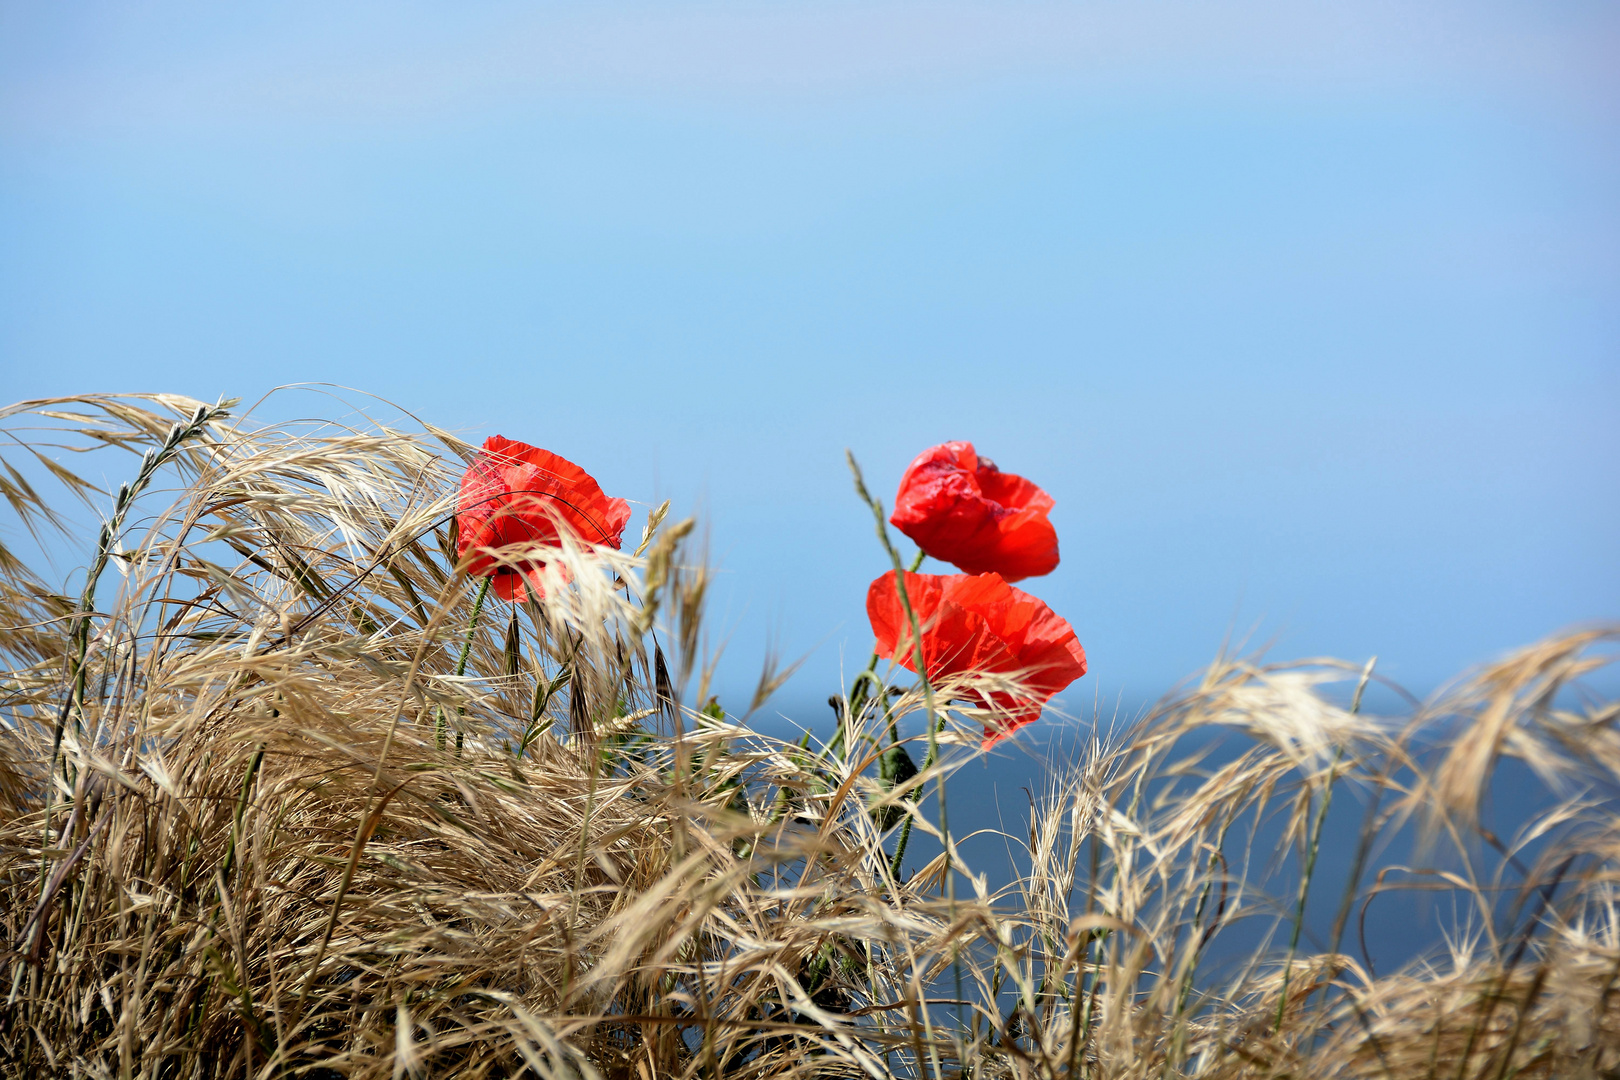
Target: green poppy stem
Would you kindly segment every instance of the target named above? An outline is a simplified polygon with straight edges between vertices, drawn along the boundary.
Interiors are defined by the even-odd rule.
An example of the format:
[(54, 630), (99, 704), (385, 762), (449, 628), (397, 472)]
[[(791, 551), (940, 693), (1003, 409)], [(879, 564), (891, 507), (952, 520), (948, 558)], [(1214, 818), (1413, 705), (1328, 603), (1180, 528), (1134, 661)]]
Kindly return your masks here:
[[(479, 619), (480, 613), (491, 584), (492, 577), (484, 577), (474, 600), (474, 607), (455, 671), (455, 675), (458, 679), (464, 676)], [(436, 741), (438, 749), (442, 751), (445, 747), (446, 723), (442, 706), (438, 711), (436, 727)], [(458, 728), (456, 739), (456, 751), (459, 758), (463, 745), (463, 734)], [(464, 713), (459, 705), (457, 712), (458, 717)]]
[[(902, 823), (895, 853), (891, 861), (891, 875), (898, 881), (915, 818), (908, 813)], [(943, 718), (931, 731), (929, 751), (919, 771), (924, 774), (934, 765), (937, 755), (937, 741), (935, 736), (943, 726)]]
[[(923, 691), (928, 740), (927, 769), (938, 759), (938, 737), (942, 725), (936, 725), (937, 707), (932, 683), (928, 675), (920, 622), (911, 603), (905, 579), (906, 568), (887, 531), (887, 525), (881, 503), (870, 494), (858, 465), (850, 452), (846, 451), (846, 458), (853, 475), (858, 495), (874, 513), (877, 535), (889, 556), (895, 571), (897, 594), (911, 631), (914, 668)], [(955, 887), (952, 875), (951, 842), (948, 824), (945, 776), (943, 772), (936, 780), (940, 818), (940, 829), (945, 849), (945, 881), (948, 903), (954, 918)], [(901, 862), (898, 856), (893, 864), (897, 874)], [(901, 855), (904, 840), (908, 835), (909, 830), (903, 832)], [(921, 566), (918, 559), (912, 565)]]
[[(865, 669), (857, 675), (850, 689), (839, 725), (828, 747), (829, 756), (847, 759), (846, 729), (857, 722), (864, 708), (873, 698), (873, 688), (881, 690), (881, 685), (875, 675), (880, 657), (879, 653), (874, 650)], [(916, 572), (926, 558), (926, 553), (919, 549), (909, 566), (909, 572)], [(893, 735), (893, 724), (891, 720), (890, 728)]]

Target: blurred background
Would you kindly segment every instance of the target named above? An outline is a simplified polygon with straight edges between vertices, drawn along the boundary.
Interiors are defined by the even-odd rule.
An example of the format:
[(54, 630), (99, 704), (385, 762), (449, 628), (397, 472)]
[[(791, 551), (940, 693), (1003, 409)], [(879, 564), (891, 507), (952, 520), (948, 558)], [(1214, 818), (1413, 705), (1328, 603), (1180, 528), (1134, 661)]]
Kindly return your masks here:
[[(57, 4), (0, 0), (0, 398), (127, 390), (254, 398), (281, 384), (323, 381), (368, 391), (475, 441), (498, 432), (569, 456), (643, 511), (664, 497), (703, 517), (721, 576), (712, 612), (723, 702), (743, 705), (767, 647), (806, 664), (768, 711), (829, 730), (825, 697), (866, 661), (865, 587), (886, 566), (842, 461), (848, 446), (887, 502), (908, 460), (931, 443), (960, 438), (1052, 493), (1064, 562), (1052, 576), (1023, 583), (1076, 625), (1093, 670), (1058, 701), (1073, 716), (1130, 714), (1229, 646), (1365, 660), (1421, 694), (1462, 668), (1567, 625), (1620, 614), (1620, 8), (1602, 3), (937, 2)], [(392, 410), (346, 391), (343, 404), (305, 395), (271, 400), (264, 417)]]

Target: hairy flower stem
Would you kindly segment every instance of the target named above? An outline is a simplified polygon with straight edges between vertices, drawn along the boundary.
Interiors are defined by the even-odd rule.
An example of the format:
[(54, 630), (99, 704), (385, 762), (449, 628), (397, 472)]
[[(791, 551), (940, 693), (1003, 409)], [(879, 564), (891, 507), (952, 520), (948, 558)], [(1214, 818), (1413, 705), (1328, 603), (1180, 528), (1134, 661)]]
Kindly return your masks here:
[[(882, 506), (869, 492), (852, 453), (846, 451), (846, 457), (852, 472), (857, 493), (873, 512), (878, 537), (889, 555), (895, 571), (898, 595), (912, 634), (913, 660), (919, 681), (923, 689), (928, 737), (928, 751), (923, 772), (934, 765), (938, 755), (938, 735), (941, 725), (936, 724), (936, 704), (933, 687), (928, 675), (919, 619), (910, 601), (905, 579), (906, 569), (888, 534)], [(948, 823), (945, 776), (943, 771), (936, 782), (939, 803), (940, 829), (944, 851), (944, 878), (948, 909), (953, 922), (955, 915), (955, 886), (951, 854), (952, 846)], [(899, 849), (893, 864), (893, 876), (897, 879), (912, 817), (908, 814)], [(957, 983), (957, 998), (961, 998), (961, 974), (959, 958), (953, 954), (953, 967)]]
[[(473, 610), (455, 671), (455, 677), (459, 679), (464, 676), (479, 619), (481, 610), (493, 578), (487, 577), (482, 579), (481, 584), (475, 598)], [(436, 740), (438, 749), (442, 751), (445, 747), (446, 737), (446, 721), (443, 708), (437, 709)], [(459, 758), (463, 747), (463, 734), (458, 725), (456, 737), (456, 753)], [(459, 705), (457, 711), (458, 718), (462, 715), (464, 710)]]
[[(857, 675), (850, 689), (841, 721), (828, 747), (829, 755), (847, 759), (848, 754), (846, 730), (857, 722), (865, 706), (875, 698), (874, 690), (880, 693), (882, 685), (876, 677), (876, 669), (881, 655), (874, 650), (862, 672)], [(926, 558), (926, 553), (919, 549), (910, 564), (909, 572), (916, 572)], [(891, 720), (890, 731), (894, 736), (894, 725)]]
[(875, 673), (880, 656), (875, 650), (866, 668), (856, 676), (838, 719), (837, 727), (826, 749), (827, 756), (847, 761), (848, 751), (848, 741), (847, 732), (853, 728), (865, 707), (874, 697), (869, 688), (877, 688), (880, 696), (882, 687)]
[[(875, 673), (878, 656), (875, 652), (867, 668), (858, 675), (848, 696), (837, 710), (836, 728), (822, 755), (823, 759), (831, 758), (847, 762), (861, 716), (867, 708), (884, 699), (886, 689)], [(864, 741), (877, 745), (871, 736), (865, 736)], [(836, 706), (840, 705), (836, 697), (830, 700)], [(894, 723), (891, 717), (889, 727), (893, 733)]]
[[(903, 821), (895, 853), (891, 861), (891, 875), (898, 880), (913, 824), (914, 819), (909, 813)], [(937, 727), (931, 728), (929, 751), (919, 771), (924, 774), (935, 763), (937, 747), (934, 733), (943, 728), (943, 719)], [(942, 831), (944, 818), (942, 801)]]

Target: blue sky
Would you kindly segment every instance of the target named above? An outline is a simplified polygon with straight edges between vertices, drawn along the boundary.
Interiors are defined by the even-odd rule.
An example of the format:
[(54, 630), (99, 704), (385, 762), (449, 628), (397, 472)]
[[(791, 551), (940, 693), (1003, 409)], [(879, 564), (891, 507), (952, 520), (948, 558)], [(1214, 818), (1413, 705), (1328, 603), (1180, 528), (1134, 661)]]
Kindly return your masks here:
[(0, 398), (143, 389), (253, 397), (278, 384), (323, 380), (363, 388), (474, 438), (497, 432), (563, 452), (640, 506), (668, 497), (703, 514), (722, 575), (714, 628), (729, 641), (721, 691), (735, 699), (751, 686), (765, 641), (810, 660), (780, 702), (819, 724), (818, 702), (870, 647), (861, 600), (883, 563), (841, 461), (849, 446), (887, 499), (911, 455), (958, 437), (1052, 492), (1064, 563), (1027, 587), (1076, 624), (1094, 668), (1063, 700), (1070, 712), (1151, 699), (1238, 637), (1285, 655), (1370, 656), (1416, 689), (1570, 623), (1620, 617), (1620, 69), (1620, 11), (1602, 4), (934, 3), (51, 5), (0, 0)]

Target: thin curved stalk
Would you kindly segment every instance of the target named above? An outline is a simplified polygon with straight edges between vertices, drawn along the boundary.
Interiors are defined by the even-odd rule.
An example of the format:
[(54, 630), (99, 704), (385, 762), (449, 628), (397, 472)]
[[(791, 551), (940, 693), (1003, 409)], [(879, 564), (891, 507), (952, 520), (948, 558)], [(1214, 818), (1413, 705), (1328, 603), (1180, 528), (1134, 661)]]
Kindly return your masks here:
[[(473, 610), (455, 671), (457, 680), (464, 676), (480, 615), (492, 578), (488, 577), (482, 579), (481, 584), (475, 598)], [(445, 747), (446, 735), (446, 722), (443, 707), (437, 709), (436, 729), (435, 733), (437, 748), (442, 751)], [(458, 725), (456, 740), (456, 752), (459, 757), (463, 748), (463, 734)], [(462, 708), (458, 706), (458, 718), (463, 712)]]

